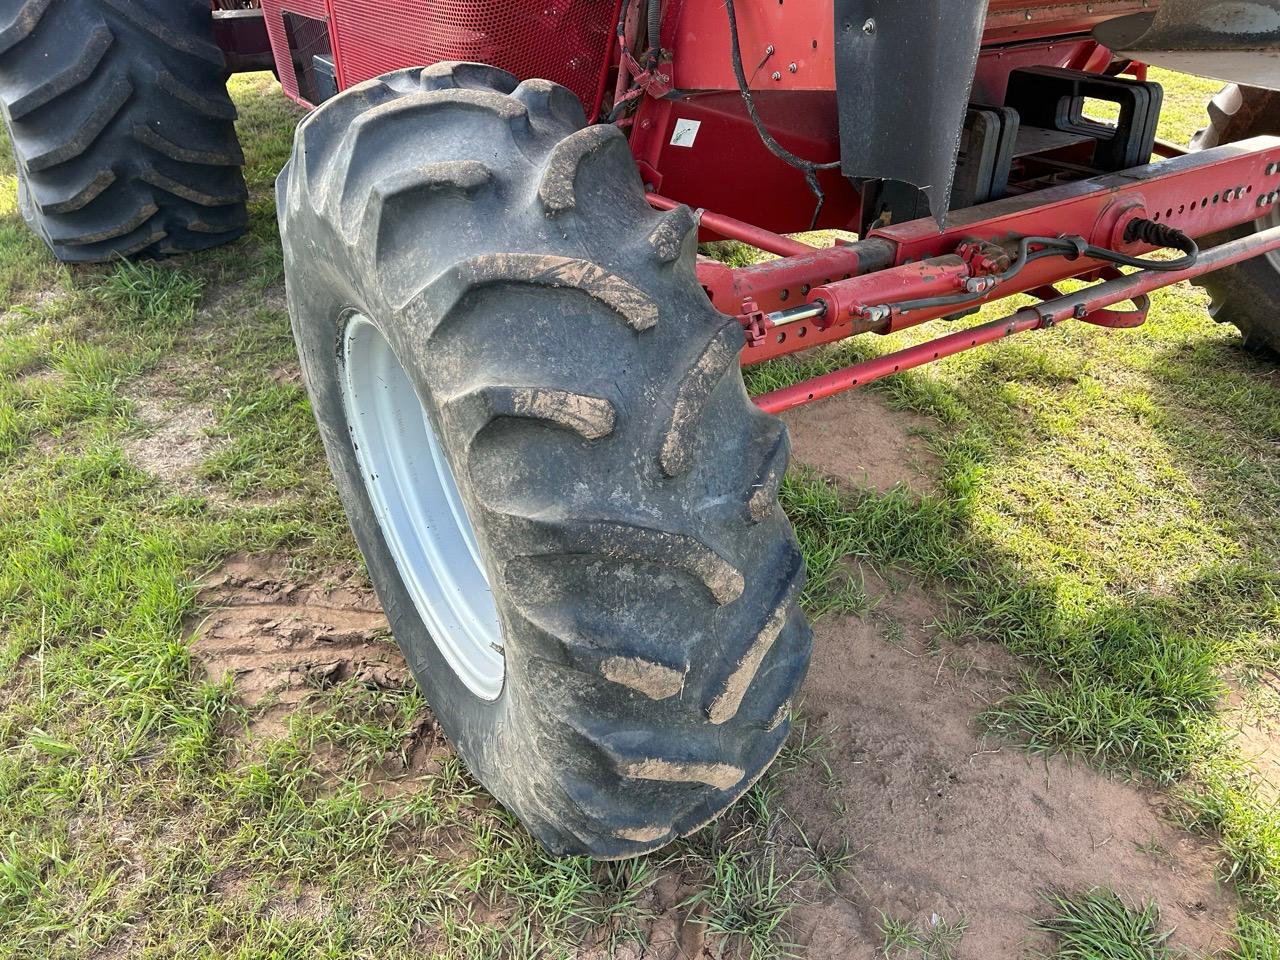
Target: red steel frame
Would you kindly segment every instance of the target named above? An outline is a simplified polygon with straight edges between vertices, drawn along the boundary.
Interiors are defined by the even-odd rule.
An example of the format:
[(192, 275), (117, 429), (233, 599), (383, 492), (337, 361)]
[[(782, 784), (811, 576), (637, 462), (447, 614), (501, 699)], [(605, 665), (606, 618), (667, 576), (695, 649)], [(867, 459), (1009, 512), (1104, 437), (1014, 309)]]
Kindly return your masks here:
[[(1133, 327), (1145, 321), (1149, 292), (1280, 248), (1280, 227), (1273, 227), (1203, 252), (1196, 265), (1176, 272), (1139, 271), (1130, 275), (1119, 274), (1075, 294), (1055, 297), (1006, 317), (863, 362), (756, 398), (757, 404), (770, 413), (777, 413), (862, 386), (867, 383), (1023, 332), (1049, 328), (1070, 318), (1112, 327)], [(1131, 299), (1137, 306), (1132, 311), (1113, 311), (1108, 308)]]
[[(871, 231), (868, 240), (735, 270), (710, 262), (700, 263), (699, 276), (712, 301), (725, 313), (743, 314), (743, 300), (752, 300), (760, 311), (773, 311), (822, 298), (835, 304), (840, 314), (825, 321), (792, 324), (744, 350), (743, 364), (751, 364), (865, 332), (889, 332), (956, 312), (954, 307), (917, 311), (894, 320), (887, 328), (849, 315), (845, 304), (867, 306), (938, 294), (941, 290), (922, 288), (911, 274), (938, 258), (953, 255), (965, 240), (1004, 242), (1022, 236), (1080, 235), (1096, 245), (1139, 254), (1148, 248), (1123, 243), (1123, 226), (1140, 215), (1167, 223), (1195, 238), (1256, 220), (1280, 199), (1280, 138), (1262, 137), (1133, 169), (1006, 199), (957, 212), (943, 231), (929, 218)], [(1094, 272), (1102, 263), (1086, 260), (1046, 259), (1029, 265), (1013, 284), (998, 286), (975, 305)], [(876, 258), (876, 272), (866, 273), (867, 256)], [(946, 265), (937, 265), (927, 276), (936, 275)]]
[[(1280, 230), (1273, 229), (1203, 252), (1196, 266), (1176, 273), (1142, 270), (1125, 277), (1099, 260), (1054, 257), (1034, 261), (1015, 277), (990, 287), (1000, 259), (1024, 236), (1079, 236), (1099, 247), (1138, 255), (1152, 248), (1125, 242), (1125, 227), (1136, 218), (1157, 221), (1195, 238), (1256, 220), (1280, 200), (1280, 138), (1264, 137), (1187, 156), (1173, 144), (1156, 145), (1163, 162), (1020, 195), (954, 213), (945, 230), (928, 218), (876, 229), (860, 241), (819, 249), (784, 234), (806, 227), (815, 201), (802, 176), (766, 150), (743, 108), (729, 59), (727, 18), (722, 4), (695, 0), (664, 0), (661, 38), (664, 57), (650, 70), (631, 57), (643, 29), (640, 0), (632, 0), (621, 45), (613, 38), (599, 93), (613, 82), (616, 97), (637, 103), (622, 120), (653, 206), (666, 210), (684, 202), (699, 209), (702, 239), (737, 239), (781, 258), (739, 269), (700, 258), (698, 278), (717, 309), (740, 318), (748, 335), (741, 362), (756, 363), (867, 332), (892, 332), (1019, 293), (1033, 293), (1045, 302), (1001, 320), (955, 333), (760, 397), (759, 404), (774, 413), (1010, 335), (1073, 318), (1108, 326), (1134, 326), (1145, 320), (1148, 292), (1280, 247)], [(804, 0), (803, 12), (781, 0), (737, 0), (741, 44), (755, 98), (779, 142), (817, 163), (837, 159), (833, 0)], [(1002, 103), (1011, 70), (1044, 64), (1098, 72), (1114, 68), (1112, 54), (1092, 40), (1090, 29), (1106, 19), (1155, 8), (1159, 0), (991, 0), (973, 94), (975, 102)], [(328, 18), (340, 86), (352, 83), (348, 57), (395, 57), (396, 42), (347, 50), (334, 23), (361, 15), (358, 0), (262, 0), (275, 51), (287, 50), (278, 21), (281, 8)], [(858, 196), (850, 182), (834, 169), (820, 174), (827, 200), (820, 226), (846, 228), (859, 222)], [(982, 293), (963, 304), (903, 311), (893, 304), (960, 293), (967, 286)], [(673, 143), (672, 132), (680, 119), (699, 122), (697, 148)], [(1072, 277), (1102, 281), (1063, 298), (1052, 285)], [(821, 315), (769, 317), (807, 303), (823, 306)], [(394, 0), (404, 14), (428, 0)], [(1137, 308), (1118, 312), (1111, 307), (1132, 297)], [(1144, 79), (1142, 64), (1124, 64), (1127, 71)]]

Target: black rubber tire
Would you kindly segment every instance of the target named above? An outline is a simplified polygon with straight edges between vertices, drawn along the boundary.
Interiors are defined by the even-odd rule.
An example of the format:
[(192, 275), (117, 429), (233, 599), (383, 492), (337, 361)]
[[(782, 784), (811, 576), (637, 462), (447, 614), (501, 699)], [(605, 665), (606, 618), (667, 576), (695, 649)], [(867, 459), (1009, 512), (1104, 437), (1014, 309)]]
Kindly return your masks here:
[[(1245, 347), (1251, 351), (1280, 355), (1280, 272), (1275, 259), (1262, 256), (1205, 275), (1197, 281), (1211, 296), (1210, 312), (1217, 321), (1234, 324), (1242, 332)], [(1192, 150), (1202, 150), (1260, 135), (1280, 135), (1280, 92), (1229, 84), (1209, 103), (1209, 124), (1197, 134), (1192, 143)], [(1261, 228), (1260, 222), (1215, 234), (1202, 241), (1202, 246), (1210, 246), (1247, 236)]]
[[(444, 64), (388, 74), (329, 100), (302, 122), (277, 187), (290, 311), (305, 380), (344, 505), (394, 633), (449, 738), (478, 779), (553, 852), (619, 859), (653, 850), (717, 817), (763, 773), (789, 734), (791, 702), (807, 667), (812, 635), (798, 604), (805, 565), (776, 493), (790, 453), (784, 425), (749, 402), (740, 373), (741, 325), (713, 309), (695, 277), (696, 224), (687, 207), (660, 214), (649, 207), (626, 140), (615, 126), (586, 126), (581, 103), (566, 88), (476, 64)], [(352, 443), (339, 381), (345, 324), (353, 309), (378, 324), (412, 381), (452, 465), (480, 544), (502, 625), (507, 677), (497, 701), (480, 700), (447, 666), (414, 607), (379, 528)]]
[(225, 88), (225, 57), (214, 43), (209, 0), (0, 0), (0, 102), (17, 161), (21, 214), (62, 262), (98, 262), (117, 256), (157, 256), (209, 248), (240, 237), (247, 223), (241, 153), (234, 125), (236, 112)]

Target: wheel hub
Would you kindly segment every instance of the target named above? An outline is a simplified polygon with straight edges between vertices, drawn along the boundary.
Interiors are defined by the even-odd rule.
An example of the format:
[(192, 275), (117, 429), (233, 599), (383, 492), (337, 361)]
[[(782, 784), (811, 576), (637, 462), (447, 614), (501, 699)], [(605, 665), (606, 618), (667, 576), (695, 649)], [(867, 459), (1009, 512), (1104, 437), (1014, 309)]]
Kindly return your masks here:
[(404, 584), (441, 653), (465, 685), (479, 698), (494, 700), (502, 690), (505, 668), (499, 619), (473, 529), (447, 459), (414, 386), (380, 329), (369, 319), (357, 313), (347, 323), (344, 339), (343, 401), (361, 473), (384, 539)]

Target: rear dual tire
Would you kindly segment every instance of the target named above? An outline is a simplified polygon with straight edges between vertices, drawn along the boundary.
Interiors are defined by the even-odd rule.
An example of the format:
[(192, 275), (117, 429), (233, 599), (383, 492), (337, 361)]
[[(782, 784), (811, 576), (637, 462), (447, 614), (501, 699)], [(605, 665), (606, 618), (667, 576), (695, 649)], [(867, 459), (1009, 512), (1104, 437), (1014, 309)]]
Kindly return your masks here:
[(225, 58), (214, 40), (209, 0), (0, 0), (0, 108), (14, 149), (21, 215), (61, 261), (100, 262), (119, 256), (156, 256), (205, 249), (240, 237), (247, 223), (241, 153), (234, 125), (236, 112), (225, 88)]
[[(776, 496), (789, 451), (784, 427), (750, 403), (738, 369), (741, 325), (713, 309), (695, 279), (696, 224), (686, 207), (660, 214), (649, 207), (627, 143), (614, 126), (586, 127), (580, 103), (563, 87), (475, 64), (445, 64), (396, 72), (346, 91), (304, 119), (278, 189), (289, 303), (306, 384), (347, 515), (399, 643), (449, 738), (478, 779), (553, 852), (611, 858), (640, 855), (693, 831), (726, 809), (765, 770), (788, 736), (791, 704), (807, 665), (812, 637), (799, 605), (803, 560)], [(457, 661), (460, 648), (483, 660), (483, 642), (452, 632), (419, 583), (410, 507), (428, 472), (423, 428), (447, 458), (491, 594), (501, 663), (478, 681)], [(402, 376), (414, 400), (381, 404), (366, 384), (391, 384)], [(464, 550), (444, 548), (442, 583), (465, 567)]]
[[(1280, 253), (1272, 252), (1205, 275), (1196, 281), (1211, 295), (1211, 314), (1220, 322), (1231, 323), (1241, 331), (1246, 349), (1256, 352), (1280, 356), (1280, 261)], [(1222, 90), (1209, 105), (1209, 124), (1198, 133), (1192, 145), (1195, 150), (1207, 149), (1261, 135), (1280, 135), (1280, 92), (1230, 85)], [(1269, 213), (1254, 223), (1227, 230), (1204, 241), (1205, 246), (1228, 242), (1280, 224), (1280, 206), (1273, 206)]]

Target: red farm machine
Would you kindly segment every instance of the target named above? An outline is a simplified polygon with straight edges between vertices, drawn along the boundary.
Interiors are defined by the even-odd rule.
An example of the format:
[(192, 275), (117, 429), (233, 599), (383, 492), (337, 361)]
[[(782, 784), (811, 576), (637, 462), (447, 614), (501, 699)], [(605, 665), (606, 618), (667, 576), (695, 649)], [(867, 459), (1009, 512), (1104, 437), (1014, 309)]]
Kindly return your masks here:
[[(1238, 324), (1249, 348), (1280, 349), (1280, 93), (1279, 0), (560, 0), (218, 0), (140, 0), (0, 0), (0, 99), (17, 158), (20, 211), (61, 260), (189, 252), (236, 239), (248, 221), (227, 71), (272, 68), (289, 96), (310, 108), (276, 186), (289, 304), (307, 388), (348, 516), (400, 645), (453, 743), (479, 779), (553, 851), (622, 858), (655, 849), (716, 817), (757, 779), (783, 745), (812, 640), (798, 603), (805, 567), (777, 494), (788, 459), (787, 431), (773, 414), (984, 343), (1070, 321), (1123, 329), (1145, 321), (1151, 291), (1188, 278), (1211, 289), (1217, 318)], [(749, 399), (738, 367), (851, 337), (962, 317), (1011, 294), (1032, 294), (1034, 305), (763, 396)], [(1229, 81), (1189, 149), (1156, 139), (1163, 94), (1147, 63)], [(698, 240), (736, 239), (777, 257), (738, 269), (698, 256)], [(831, 227), (858, 237), (819, 249), (788, 234)]]

